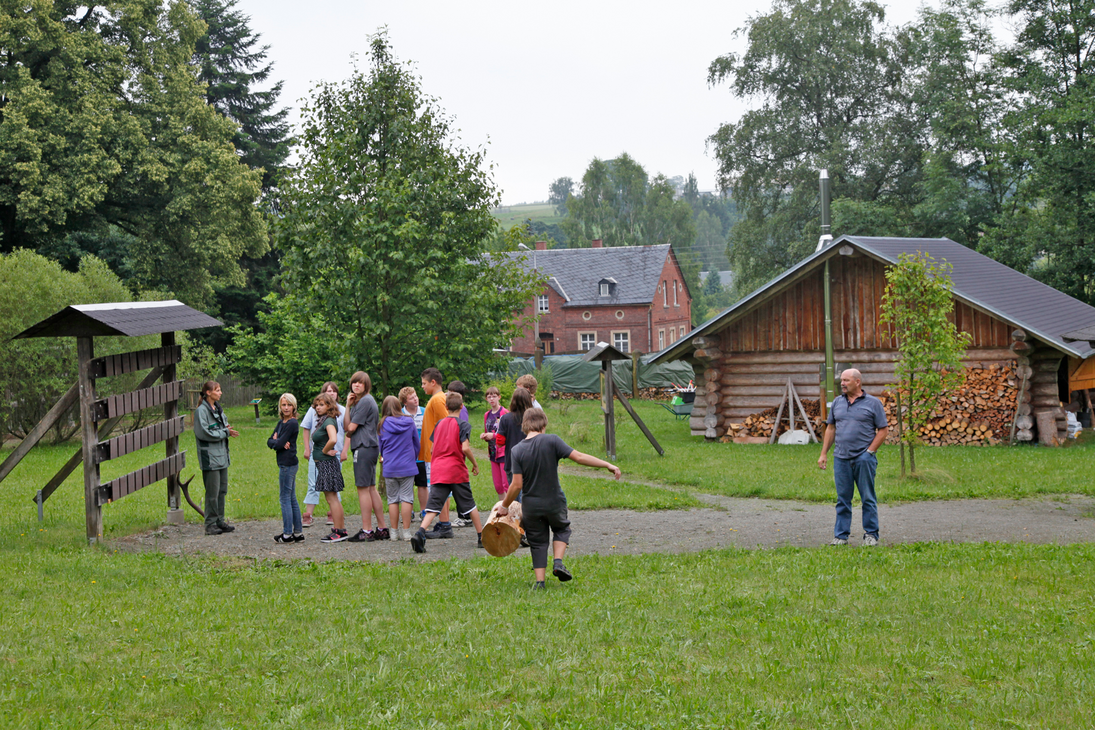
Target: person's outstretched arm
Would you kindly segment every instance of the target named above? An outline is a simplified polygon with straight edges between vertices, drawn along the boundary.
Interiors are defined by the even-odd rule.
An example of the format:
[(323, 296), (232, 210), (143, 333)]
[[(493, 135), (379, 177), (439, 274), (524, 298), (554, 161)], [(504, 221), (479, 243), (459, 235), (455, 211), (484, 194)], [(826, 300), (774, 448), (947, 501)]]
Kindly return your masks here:
[(568, 458), (577, 463), (583, 465), (596, 468), (604, 468), (612, 472), (618, 481), (621, 477), (621, 471), (619, 467), (596, 457), (574, 450), (570, 454)]

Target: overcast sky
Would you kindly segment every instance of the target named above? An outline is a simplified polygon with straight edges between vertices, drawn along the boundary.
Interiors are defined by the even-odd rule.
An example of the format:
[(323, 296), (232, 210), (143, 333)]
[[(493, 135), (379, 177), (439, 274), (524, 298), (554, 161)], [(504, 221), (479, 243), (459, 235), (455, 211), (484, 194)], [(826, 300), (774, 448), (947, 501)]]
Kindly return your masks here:
[[(717, 56), (743, 48), (743, 39), (732, 36), (748, 17), (766, 12), (771, 0), (606, 3), (602, 2), (508, 3), (479, 0), (460, 2), (402, 2), (367, 0), (319, 0), (305, 5), (296, 0), (240, 0), (237, 7), (251, 17), (250, 26), (270, 48), (274, 79), (284, 80), (283, 104), (293, 107), (294, 122), (301, 102), (317, 81), (341, 81), (349, 75), (355, 53), (365, 68), (370, 36), (385, 25), (397, 58), (414, 62), (425, 89), (454, 120), (464, 146), (486, 148), (505, 205), (545, 200), (550, 182), (565, 175), (578, 181), (592, 158), (608, 159), (626, 151), (651, 174), (696, 175), (702, 191), (715, 188), (715, 162), (706, 149), (706, 140), (722, 122), (735, 120), (744, 110), (724, 86), (708, 88), (706, 68)], [(887, 22), (901, 24), (915, 19), (917, 3), (887, 1)]]

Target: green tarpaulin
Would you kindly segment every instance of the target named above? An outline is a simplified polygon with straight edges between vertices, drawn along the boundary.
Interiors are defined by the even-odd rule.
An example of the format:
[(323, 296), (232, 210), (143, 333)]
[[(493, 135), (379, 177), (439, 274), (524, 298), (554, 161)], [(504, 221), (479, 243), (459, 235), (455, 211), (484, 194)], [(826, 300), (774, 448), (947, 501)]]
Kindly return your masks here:
[[(560, 392), (581, 393), (585, 392), (594, 393), (600, 392), (599, 374), (601, 370), (601, 364), (584, 362), (580, 356), (546, 356), (543, 361), (544, 366), (552, 372), (552, 389)], [(682, 361), (656, 365), (645, 364), (641, 359), (638, 365), (639, 388), (663, 388), (675, 385), (686, 386), (694, 377), (692, 366)], [(616, 387), (627, 392), (632, 391), (632, 361), (619, 361), (612, 363), (613, 380)], [(534, 372), (535, 367), (533, 358), (510, 360), (509, 373), (513, 377)]]

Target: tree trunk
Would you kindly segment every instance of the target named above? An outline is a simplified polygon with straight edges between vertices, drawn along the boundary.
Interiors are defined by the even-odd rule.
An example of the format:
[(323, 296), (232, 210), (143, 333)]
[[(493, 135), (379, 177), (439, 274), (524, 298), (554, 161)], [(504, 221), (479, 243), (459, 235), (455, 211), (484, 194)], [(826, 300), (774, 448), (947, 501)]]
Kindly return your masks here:
[(503, 516), (498, 514), (498, 508), (502, 505), (500, 501), (495, 504), (483, 529), (482, 536), (483, 548), (491, 555), (495, 557), (505, 557), (516, 551), (520, 544), (521, 537), (525, 533), (521, 527), (521, 503), (515, 502), (508, 507), (508, 515)]

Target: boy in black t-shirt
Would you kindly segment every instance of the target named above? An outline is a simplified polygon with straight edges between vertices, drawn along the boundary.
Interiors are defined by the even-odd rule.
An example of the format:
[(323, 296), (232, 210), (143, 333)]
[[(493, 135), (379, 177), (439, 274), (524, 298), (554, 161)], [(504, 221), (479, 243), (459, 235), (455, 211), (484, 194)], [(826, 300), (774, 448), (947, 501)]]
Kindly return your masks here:
[(559, 436), (544, 433), (547, 426), (546, 414), (538, 408), (531, 408), (525, 411), (522, 426), (526, 439), (511, 450), (513, 479), (498, 511), (502, 515), (508, 514), (508, 506), (516, 500), (518, 494), (522, 494), (522, 524), (531, 552), (536, 582), (533, 588), (544, 589), (545, 583), (549, 536), (554, 558), (553, 573), (561, 581), (568, 581), (573, 577), (562, 562), (569, 542), (570, 532), (566, 499), (558, 480), (558, 462), (565, 457), (585, 466), (609, 469), (618, 481), (622, 473), (617, 466), (570, 448)]

